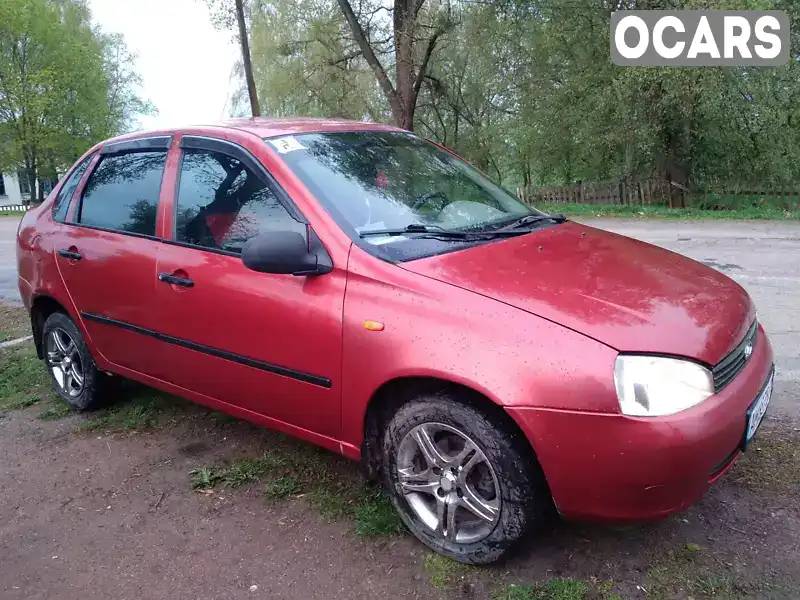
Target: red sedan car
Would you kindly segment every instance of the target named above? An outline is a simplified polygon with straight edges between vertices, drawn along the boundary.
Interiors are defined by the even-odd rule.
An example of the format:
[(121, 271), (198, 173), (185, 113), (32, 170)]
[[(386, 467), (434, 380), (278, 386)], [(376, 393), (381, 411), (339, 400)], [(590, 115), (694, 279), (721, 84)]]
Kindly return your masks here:
[(563, 517), (637, 521), (663, 517), (695, 503), (748, 446), (769, 404), (774, 369), (772, 349), (745, 290), (718, 271), (666, 250), (530, 209), (445, 148), (393, 127), (366, 123), (307, 119), (249, 119), (218, 126), (138, 133), (100, 143), (79, 160), (43, 205), (26, 213), (18, 232), (19, 288), (31, 316), (37, 351), (51, 374), (55, 390), (78, 410), (95, 405), (110, 374), (126, 377), (309, 441), (362, 462), (369, 476), (382, 477), (406, 526), (427, 546), (462, 562), (495, 561), (557, 510)]

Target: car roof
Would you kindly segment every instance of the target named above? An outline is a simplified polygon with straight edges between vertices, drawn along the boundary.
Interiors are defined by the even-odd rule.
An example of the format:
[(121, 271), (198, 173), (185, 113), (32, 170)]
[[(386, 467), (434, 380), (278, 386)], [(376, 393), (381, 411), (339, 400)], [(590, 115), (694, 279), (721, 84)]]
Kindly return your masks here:
[(98, 145), (105, 145), (110, 143), (160, 135), (170, 135), (181, 132), (187, 133), (210, 132), (222, 129), (235, 129), (245, 131), (264, 138), (307, 133), (338, 131), (405, 131), (393, 126), (379, 123), (332, 118), (297, 117), (256, 117), (231, 119), (216, 123), (191, 126), (138, 131), (106, 140)]

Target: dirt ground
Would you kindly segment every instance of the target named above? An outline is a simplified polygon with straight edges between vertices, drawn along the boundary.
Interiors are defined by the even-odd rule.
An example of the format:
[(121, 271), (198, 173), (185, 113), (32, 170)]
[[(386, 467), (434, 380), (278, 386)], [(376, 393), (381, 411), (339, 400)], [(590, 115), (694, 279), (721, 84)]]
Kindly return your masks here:
[[(529, 542), (519, 555), (502, 565), (470, 569), (433, 555), (407, 535), (377, 521), (370, 530), (371, 511), (359, 523), (347, 506), (336, 508), (336, 498), (361, 498), (350, 489), (365, 489), (355, 464), (279, 435), (170, 398), (133, 386), (102, 412), (79, 416), (68, 412), (42, 386), (42, 369), (29, 347), (0, 350), (0, 395), (8, 399), (0, 419), (0, 598), (165, 598), (296, 598), (469, 598), (578, 600), (582, 598), (797, 598), (800, 587), (800, 452), (800, 429), (792, 422), (771, 416), (759, 433), (757, 445), (699, 505), (662, 523), (630, 527), (562, 523)], [(275, 464), (290, 464), (312, 475), (275, 494), (276, 484), (288, 481), (259, 466), (270, 456)], [(316, 478), (334, 490), (316, 489)], [(194, 491), (197, 477), (208, 477)]]

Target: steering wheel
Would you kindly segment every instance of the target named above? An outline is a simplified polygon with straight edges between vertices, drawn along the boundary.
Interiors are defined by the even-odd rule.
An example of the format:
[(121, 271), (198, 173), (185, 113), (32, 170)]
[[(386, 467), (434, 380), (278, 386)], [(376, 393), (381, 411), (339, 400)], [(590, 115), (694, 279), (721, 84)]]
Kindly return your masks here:
[(436, 214), (438, 215), (450, 202), (443, 192), (436, 190), (434, 190), (421, 195), (417, 197), (411, 207), (412, 211), (417, 211), (417, 210), (437, 197), (441, 199), (441, 206)]

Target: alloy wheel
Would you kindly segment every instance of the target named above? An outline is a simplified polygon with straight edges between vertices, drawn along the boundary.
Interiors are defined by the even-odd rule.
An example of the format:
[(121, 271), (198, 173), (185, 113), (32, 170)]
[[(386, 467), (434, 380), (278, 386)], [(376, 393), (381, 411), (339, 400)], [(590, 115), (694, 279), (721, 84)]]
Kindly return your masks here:
[(447, 541), (462, 543), (475, 543), (487, 537), (498, 523), (501, 507), (501, 495), (495, 471), (483, 451), (464, 433), (453, 427), (440, 423), (424, 423), (413, 428), (404, 437), (397, 452), (397, 479), (404, 498), (413, 515), (428, 528)]
[(84, 371), (77, 345), (71, 336), (64, 329), (56, 328), (51, 331), (46, 339), (46, 353), (47, 363), (60, 390), (66, 395), (73, 397), (79, 396), (83, 390), (84, 384)]

